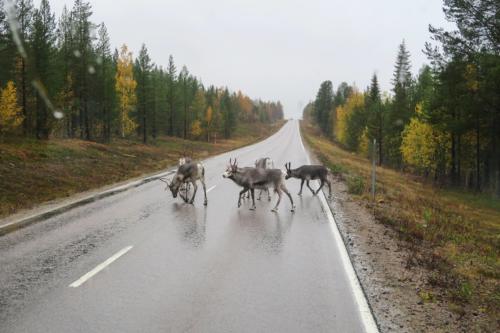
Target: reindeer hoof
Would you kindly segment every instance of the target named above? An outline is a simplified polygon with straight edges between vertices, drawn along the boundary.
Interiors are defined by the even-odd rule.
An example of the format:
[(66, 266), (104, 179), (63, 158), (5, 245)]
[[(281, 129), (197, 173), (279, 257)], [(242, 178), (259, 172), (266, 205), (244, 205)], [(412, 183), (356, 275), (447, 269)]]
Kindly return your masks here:
[(251, 207), (248, 209), (252, 211), (256, 209), (255, 205), (254, 207)]
[(300, 192), (299, 191), (298, 196), (302, 196), (302, 193)]
[(277, 208), (275, 208), (271, 210), (271, 212), (276, 213), (277, 213)]
[(297, 207), (293, 206), (291, 210), (291, 212), (295, 212), (295, 208)]
[(204, 201), (204, 206), (207, 206), (207, 201)]

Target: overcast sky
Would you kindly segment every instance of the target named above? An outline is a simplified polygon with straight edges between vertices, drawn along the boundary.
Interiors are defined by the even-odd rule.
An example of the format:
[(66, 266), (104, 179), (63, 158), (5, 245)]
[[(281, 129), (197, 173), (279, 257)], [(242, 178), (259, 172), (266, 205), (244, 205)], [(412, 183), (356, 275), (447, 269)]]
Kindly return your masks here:
[[(234, 0), (93, 0), (93, 23), (105, 22), (114, 47), (125, 43), (132, 49), (135, 55), (144, 41), (154, 62), (163, 66), (167, 65), (169, 53), (173, 55), (178, 68), (185, 64), (192, 73), (201, 78), (205, 85), (227, 86), (233, 91), (240, 90), (253, 98), (261, 98), (265, 100), (279, 100), (284, 104), (286, 117), (300, 117), (303, 104), (314, 98), (321, 81), (331, 80), (335, 87), (342, 81), (353, 83), (363, 89), (368, 85), (373, 72), (378, 73), (382, 89), (388, 90), (399, 43), (405, 39), (410, 52), (414, 74), (426, 60), (422, 52), (425, 42), (429, 40), (428, 25), (447, 26), (441, 9), (442, 1), (438, 0)], [(64, 4), (71, 8), (73, 0), (49, 0), (58, 17)]]

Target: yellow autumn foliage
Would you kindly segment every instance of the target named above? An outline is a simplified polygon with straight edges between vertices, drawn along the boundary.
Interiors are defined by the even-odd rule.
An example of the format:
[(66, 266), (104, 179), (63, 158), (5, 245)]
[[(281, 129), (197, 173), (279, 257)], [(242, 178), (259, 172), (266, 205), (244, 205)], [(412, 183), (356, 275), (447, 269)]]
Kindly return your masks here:
[(124, 44), (121, 48), (119, 57), (117, 61), (117, 68), (115, 89), (117, 93), (119, 104), (119, 118), (122, 138), (131, 133), (136, 129), (137, 125), (129, 116), (130, 111), (135, 107), (137, 99), (136, 98), (135, 91), (137, 84), (133, 76), (133, 63), (132, 54), (128, 49), (128, 47)]
[(369, 128), (365, 127), (359, 140), (359, 146), (358, 150), (361, 155), (367, 157), (369, 157), (370, 149), (370, 141), (368, 133), (368, 129)]
[(209, 106), (206, 111), (206, 115), (205, 120), (207, 124), (207, 127), (211, 127), (210, 126), (212, 122), (213, 115), (213, 111), (211, 106)]
[(16, 129), (23, 121), (23, 117), (21, 113), (21, 109), (17, 103), (17, 93), (15, 85), (12, 81), (8, 81), (8, 82), (5, 88), (0, 90), (0, 134), (3, 135)]
[(412, 118), (402, 134), (402, 143), (400, 148), (402, 155), (404, 161), (409, 165), (420, 171), (431, 171), (436, 170), (439, 162), (439, 155), (444, 156), (448, 155), (442, 153), (448, 150), (449, 141), (446, 135), (442, 132), (434, 128), (430, 125), (416, 118)]
[(194, 138), (198, 138), (202, 133), (201, 121), (200, 120), (196, 120), (192, 123), (191, 128), (191, 134)]
[(356, 90), (355, 90), (348, 98), (345, 104), (336, 108), (336, 118), (334, 130), (335, 134), (337, 140), (343, 144), (347, 144), (348, 134), (348, 122), (350, 117), (356, 108), (360, 108), (364, 107), (364, 98), (363, 94)]

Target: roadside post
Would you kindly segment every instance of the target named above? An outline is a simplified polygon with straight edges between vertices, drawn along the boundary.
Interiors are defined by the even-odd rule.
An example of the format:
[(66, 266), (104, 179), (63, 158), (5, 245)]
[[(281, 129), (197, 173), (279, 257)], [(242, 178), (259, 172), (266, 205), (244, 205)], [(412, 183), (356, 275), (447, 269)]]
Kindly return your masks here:
[(377, 143), (375, 138), (373, 141), (372, 154), (372, 183), (371, 189), (372, 199), (374, 203), (375, 201), (376, 181), (376, 147)]

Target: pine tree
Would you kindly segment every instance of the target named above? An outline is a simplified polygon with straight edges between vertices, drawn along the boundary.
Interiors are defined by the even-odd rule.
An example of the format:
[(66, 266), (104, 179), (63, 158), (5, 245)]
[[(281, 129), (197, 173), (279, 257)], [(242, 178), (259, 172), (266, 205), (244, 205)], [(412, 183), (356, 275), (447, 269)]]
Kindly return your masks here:
[[(29, 83), (30, 79), (27, 55), (19, 52), (16, 69), (20, 94), (21, 105), (23, 116), (23, 128), (25, 135), (29, 134), (32, 128), (33, 116), (31, 111), (29, 108), (28, 99), (30, 98)], [(15, 4), (17, 27), (18, 33), (25, 52), (27, 48), (27, 42), (30, 38), (32, 30), (33, 16), (34, 8), (32, 0), (17, 0)], [(18, 45), (18, 50), (22, 46)]]
[(174, 133), (174, 128), (176, 119), (175, 115), (176, 111), (177, 93), (177, 80), (176, 67), (174, 63), (173, 55), (169, 55), (169, 61), (167, 71), (167, 93), (168, 115), (169, 113), (168, 122), (168, 127), (167, 134), (173, 137)]
[(56, 75), (55, 61), (55, 55), (56, 27), (55, 16), (51, 11), (48, 0), (42, 0), (40, 4), (40, 8), (35, 10), (33, 17), (33, 30), (31, 38), (31, 48), (33, 56), (33, 64), (36, 75), (37, 88), (36, 101), (36, 136), (40, 139), (48, 139), (50, 131), (51, 108), (49, 110), (49, 100), (54, 96)]
[(400, 45), (396, 61), (393, 77), (393, 88), (394, 96), (391, 111), (388, 116), (388, 139), (387, 143), (389, 155), (388, 157), (391, 164), (397, 166), (401, 166), (401, 154), (399, 148), (401, 145), (401, 134), (406, 125), (409, 121), (412, 115), (412, 111), (410, 95), (410, 91), (412, 83), (410, 58), (409, 60), (410, 55), (406, 48), (404, 40)]
[(142, 132), (142, 137), (143, 143), (147, 143), (147, 137), (148, 121), (147, 123), (148, 114), (147, 110), (149, 106), (150, 98), (149, 94), (150, 90), (150, 79), (151, 71), (153, 66), (146, 47), (143, 43), (135, 63), (135, 75), (137, 82), (137, 100), (138, 122), (141, 124), (138, 131)]
[(115, 83), (115, 65), (111, 53), (110, 41), (106, 26), (102, 23), (99, 28), (98, 33), (98, 39), (96, 49), (98, 72), (96, 76), (97, 86), (97, 96), (101, 111), (102, 133), (101, 132), (102, 138), (105, 142), (109, 142), (111, 138), (112, 112), (115, 106), (115, 93), (114, 89)]
[(0, 87), (4, 84), (9, 80), (13, 78), (13, 74), (12, 76), (15, 54), (15, 48), (10, 38), (10, 30), (6, 14), (4, 10), (5, 3), (4, 0), (0, 0)]
[(67, 137), (75, 137), (78, 126), (78, 120), (75, 105), (74, 75), (71, 66), (72, 66), (74, 54), (72, 20), (71, 15), (66, 6), (64, 6), (58, 22), (57, 35), (57, 46), (58, 50), (57, 54), (59, 70), (59, 80), (62, 84), (59, 93), (58, 98), (64, 112), (65, 130)]
[[(332, 110), (333, 106), (333, 89), (331, 81), (324, 81), (321, 85), (316, 97), (314, 110), (315, 110), (316, 121), (319, 126), (322, 130), (324, 134), (329, 135), (335, 135), (332, 131), (330, 119), (330, 114)], [(333, 117), (336, 118), (334, 114)]]
[(182, 103), (183, 117), (183, 138), (186, 139), (188, 132), (188, 109), (190, 105), (189, 96), (190, 92), (189, 91), (189, 79), (190, 81), (189, 73), (186, 66), (184, 66), (179, 74), (179, 79), (180, 95)]
[(90, 141), (92, 134), (91, 121), (92, 115), (89, 114), (90, 81), (89, 77), (92, 73), (90, 65), (92, 56), (92, 44), (93, 38), (90, 33), (94, 25), (89, 21), (92, 12), (90, 3), (80, 0), (76, 0), (71, 12), (72, 22), (71, 28), (73, 32), (73, 61), (71, 67), (73, 71), (75, 96), (77, 97), (77, 105), (79, 113), (80, 137)]
[(368, 138), (372, 139), (376, 139), (377, 143), (378, 165), (381, 165), (383, 162), (383, 154), (384, 132), (384, 115), (382, 105), (379, 85), (377, 75), (373, 74), (366, 104), (367, 112), (368, 110), (367, 130)]

